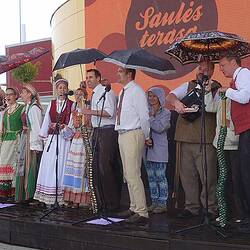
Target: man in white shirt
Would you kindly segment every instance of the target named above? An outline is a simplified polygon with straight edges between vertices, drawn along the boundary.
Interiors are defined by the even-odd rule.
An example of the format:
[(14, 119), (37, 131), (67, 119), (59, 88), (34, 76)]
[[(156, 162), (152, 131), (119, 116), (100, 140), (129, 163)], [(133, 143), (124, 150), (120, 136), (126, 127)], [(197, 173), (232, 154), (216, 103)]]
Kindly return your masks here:
[(148, 220), (148, 215), (145, 196), (145, 192), (141, 176), (141, 167), (143, 151), (144, 151), (145, 141), (149, 140), (150, 125), (149, 120), (149, 114), (147, 100), (146, 96), (142, 88), (134, 82), (136, 71), (133, 69), (127, 69), (119, 67), (118, 72), (118, 80), (123, 86), (123, 88), (119, 95), (119, 100), (117, 110), (116, 124), (115, 128), (119, 134), (118, 142), (123, 166), (124, 179), (126, 180), (128, 187), (130, 199), (130, 209), (120, 213), (119, 216), (127, 218), (125, 222), (132, 223), (146, 223)]
[(220, 61), (220, 67), (222, 71), (225, 76), (232, 79), (230, 87), (223, 87), (219, 89), (220, 92), (224, 92), (227, 98), (231, 99), (231, 114), (232, 120), (234, 124), (235, 129), (235, 133), (239, 135), (239, 148), (240, 168), (238, 169), (239, 173), (239, 179), (237, 182), (238, 186), (235, 188), (238, 190), (242, 190), (236, 195), (241, 199), (243, 204), (245, 205), (244, 210), (244, 217), (243, 224), (240, 228), (240, 230), (246, 232), (250, 232), (250, 194), (249, 190), (250, 186), (250, 164), (249, 166), (250, 158), (250, 70), (246, 68), (241, 68), (241, 60), (235, 55), (229, 52), (227, 52)]
[(119, 151), (118, 144), (118, 133), (114, 130), (115, 124), (116, 97), (113, 91), (109, 89), (105, 90), (105, 86), (101, 86), (101, 75), (99, 71), (95, 69), (87, 70), (86, 78), (87, 86), (93, 90), (93, 93), (91, 103), (91, 110), (87, 109), (82, 110), (84, 115), (91, 115), (91, 122), (94, 129), (93, 138), (93, 177), (95, 192), (97, 199), (97, 204), (99, 211), (105, 210), (112, 211), (118, 209), (120, 204), (120, 200), (122, 177)]

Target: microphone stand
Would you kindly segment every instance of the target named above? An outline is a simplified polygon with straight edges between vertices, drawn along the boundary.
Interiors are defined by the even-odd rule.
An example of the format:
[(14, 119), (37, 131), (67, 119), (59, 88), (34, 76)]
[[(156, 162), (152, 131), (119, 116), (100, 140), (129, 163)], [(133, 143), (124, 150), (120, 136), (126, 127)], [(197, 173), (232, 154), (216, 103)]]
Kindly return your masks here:
[(59, 116), (57, 113), (57, 118), (55, 127), (53, 131), (53, 133), (48, 146), (47, 148), (47, 152), (49, 152), (55, 133), (56, 135), (56, 169), (55, 173), (56, 181), (56, 188), (55, 201), (52, 208), (48, 211), (42, 216), (40, 217), (40, 221), (41, 221), (50, 214), (56, 210), (60, 207), (58, 201), (58, 168), (59, 150), (59, 141), (60, 123), (60, 118), (61, 120), (63, 110), (68, 99), (67, 95), (64, 100), (63, 105), (60, 111)]
[[(101, 201), (104, 206), (103, 210), (97, 214), (87, 218), (83, 219), (72, 224), (73, 225), (77, 225), (77, 224), (86, 222), (90, 220), (99, 219), (103, 219), (112, 224), (115, 222), (113, 221), (107, 217), (106, 212), (107, 214), (105, 201), (102, 188), (100, 188), (98, 190), (99, 192)], [(101, 122), (103, 116), (104, 106), (106, 99), (106, 93), (109, 92), (105, 90), (105, 91), (97, 103), (98, 103), (103, 99), (102, 107), (101, 109), (100, 118), (98, 122), (97, 131), (97, 133), (95, 134), (93, 150), (92, 149), (93, 154), (92, 157), (94, 162), (95, 160), (96, 153), (98, 149), (97, 146), (97, 142), (99, 137), (99, 133)], [(97, 174), (98, 186), (100, 187), (100, 179), (99, 170), (97, 170)], [(98, 160), (97, 163), (98, 165)], [(92, 163), (93, 165), (93, 162)]]
[(205, 82), (207, 81), (206, 77), (208, 76), (203, 76), (202, 80), (197, 81), (201, 88), (201, 134), (200, 147), (202, 162), (202, 167), (205, 177), (204, 175), (205, 187), (205, 211), (204, 218), (203, 222), (197, 225), (189, 227), (179, 230), (176, 231), (176, 233), (180, 233), (199, 228), (205, 227), (210, 228), (214, 231), (215, 231), (219, 234), (224, 238), (228, 237), (227, 236), (227, 235), (217, 228), (215, 225), (211, 224), (211, 221), (209, 217), (208, 206), (208, 170), (207, 163), (206, 142), (206, 135), (205, 116), (205, 112), (206, 114), (205, 107)]

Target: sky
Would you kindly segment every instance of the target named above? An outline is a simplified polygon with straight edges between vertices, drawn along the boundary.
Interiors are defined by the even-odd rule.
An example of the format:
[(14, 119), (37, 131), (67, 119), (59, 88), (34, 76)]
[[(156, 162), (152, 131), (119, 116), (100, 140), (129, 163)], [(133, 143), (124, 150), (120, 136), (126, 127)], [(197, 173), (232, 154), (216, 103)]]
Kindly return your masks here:
[[(54, 12), (60, 5), (67, 0), (21, 0), (21, 17), (22, 23), (26, 25), (26, 41), (30, 41), (40, 39), (51, 37), (51, 32), (50, 21), (51, 17)], [(5, 46), (8, 45), (15, 44), (20, 42), (20, 34), (19, 29), (20, 25), (19, 18), (19, 0), (0, 0), (0, 8), (1, 12), (0, 19), (0, 55), (5, 55)], [(5, 74), (0, 74), (0, 84), (6, 83)]]

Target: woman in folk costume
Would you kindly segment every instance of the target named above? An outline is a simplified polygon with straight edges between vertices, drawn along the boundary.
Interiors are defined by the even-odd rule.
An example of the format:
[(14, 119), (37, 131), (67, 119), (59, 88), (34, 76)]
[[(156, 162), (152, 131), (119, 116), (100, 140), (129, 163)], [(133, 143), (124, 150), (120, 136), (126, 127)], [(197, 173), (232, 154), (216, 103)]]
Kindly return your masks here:
[[(88, 180), (86, 176), (86, 164), (87, 164), (86, 160), (88, 156), (88, 152), (86, 149), (86, 143), (90, 143), (91, 128), (90, 127), (90, 120), (87, 116), (84, 117), (80, 112), (82, 108), (86, 108), (85, 102), (87, 98), (87, 93), (86, 89), (80, 88), (76, 90), (75, 95), (76, 102), (74, 105), (75, 110), (72, 112), (70, 122), (69, 129), (74, 131), (73, 139), (71, 145), (67, 158), (64, 175), (63, 181), (64, 191), (64, 201), (68, 203), (66, 206), (76, 208), (80, 205), (86, 206), (90, 205), (90, 194), (88, 190)], [(83, 135), (83, 129), (87, 129), (88, 133), (87, 139)]]
[(15, 193), (15, 177), (17, 161), (18, 153), (18, 148), (20, 139), (20, 135), (22, 130), (22, 125), (21, 114), (23, 110), (24, 106), (16, 102), (19, 96), (18, 90), (14, 88), (6, 88), (6, 97), (7, 107), (3, 115), (1, 129), (1, 138), (2, 144), (0, 150), (0, 197), (5, 198), (13, 198)]
[[(65, 164), (67, 155), (70, 145), (70, 140), (65, 139), (63, 131), (65, 130), (69, 122), (73, 103), (71, 100), (67, 99), (68, 85), (68, 81), (65, 79), (60, 79), (55, 82), (56, 85), (57, 99), (51, 101), (47, 109), (41, 129), (39, 134), (46, 142), (42, 156), (39, 170), (35, 194), (34, 199), (38, 200), (47, 204), (54, 204), (56, 200), (56, 162), (57, 156), (56, 152), (57, 146), (57, 136), (58, 138), (58, 179), (57, 200), (60, 205), (63, 201), (63, 192), (62, 181), (64, 169)], [(48, 149), (54, 131), (55, 131), (55, 135), (52, 140), (49, 150)], [(56, 123), (59, 118), (59, 129), (56, 129)]]
[(32, 200), (35, 192), (37, 176), (38, 172), (41, 155), (43, 148), (43, 143), (39, 135), (40, 130), (42, 122), (42, 108), (40, 102), (39, 96), (37, 90), (33, 86), (29, 84), (25, 84), (20, 95), (23, 101), (26, 105), (25, 108), (25, 112), (22, 113), (21, 117), (23, 125), (23, 129), (19, 146), (19, 152), (16, 175), (16, 182), (15, 199), (17, 202), (28, 201)]

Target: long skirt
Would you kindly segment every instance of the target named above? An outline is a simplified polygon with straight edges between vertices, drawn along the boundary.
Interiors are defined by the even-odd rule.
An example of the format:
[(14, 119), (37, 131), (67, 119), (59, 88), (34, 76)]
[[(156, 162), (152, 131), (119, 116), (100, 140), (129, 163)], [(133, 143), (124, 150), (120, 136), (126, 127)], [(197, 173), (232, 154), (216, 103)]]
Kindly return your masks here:
[(18, 154), (19, 136), (18, 134), (16, 140), (3, 141), (0, 150), (0, 197), (4, 198), (13, 197), (15, 193), (15, 180), (16, 166)]
[(42, 156), (38, 175), (36, 189), (34, 199), (38, 200), (47, 204), (54, 204), (56, 199), (56, 175), (57, 175), (58, 184), (57, 193), (57, 200), (59, 204), (63, 204), (63, 186), (62, 184), (64, 168), (66, 161), (67, 154), (70, 146), (70, 140), (65, 140), (61, 133), (58, 136), (58, 170), (56, 174), (56, 146), (57, 136), (55, 135), (52, 142), (48, 152), (47, 151), (52, 135), (49, 135), (48, 139), (45, 146)]
[(72, 202), (76, 204), (81, 204), (90, 205), (90, 195), (88, 189), (88, 181), (86, 173), (85, 161), (86, 155), (84, 144), (82, 138), (73, 138), (70, 149), (68, 155), (65, 168), (63, 181), (64, 191), (64, 201)]
[(30, 150), (29, 136), (29, 132), (22, 132), (21, 138), (19, 146), (19, 152), (17, 166), (16, 175), (16, 179), (15, 200), (18, 202), (31, 199), (33, 198), (35, 192), (36, 186), (37, 177), (39, 165), (39, 155), (36, 151)]

